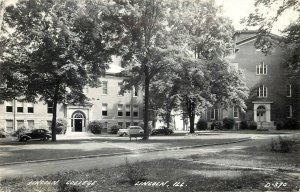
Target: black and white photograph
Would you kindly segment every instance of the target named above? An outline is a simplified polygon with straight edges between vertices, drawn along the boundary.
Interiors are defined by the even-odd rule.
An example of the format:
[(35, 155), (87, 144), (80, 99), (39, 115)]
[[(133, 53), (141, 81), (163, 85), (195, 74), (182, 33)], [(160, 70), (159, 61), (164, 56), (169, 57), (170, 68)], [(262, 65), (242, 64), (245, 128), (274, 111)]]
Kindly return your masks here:
[(0, 192), (207, 192), (252, 192), (269, 191), (300, 192), (300, 0), (0, 0)]

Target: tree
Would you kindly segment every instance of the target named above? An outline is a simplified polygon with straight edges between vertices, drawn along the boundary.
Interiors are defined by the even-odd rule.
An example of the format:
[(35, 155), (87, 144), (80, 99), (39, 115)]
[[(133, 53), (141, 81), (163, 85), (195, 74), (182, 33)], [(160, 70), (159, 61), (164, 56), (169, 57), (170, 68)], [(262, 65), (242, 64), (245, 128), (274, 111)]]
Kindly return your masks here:
[(197, 0), (187, 1), (183, 0), (177, 2), (176, 6), (172, 7), (171, 16), (172, 31), (177, 38), (173, 39), (174, 43), (178, 48), (178, 54), (174, 57), (177, 64), (179, 80), (177, 80), (180, 85), (178, 97), (183, 103), (183, 110), (186, 111), (190, 121), (190, 133), (194, 133), (194, 126), (195, 116), (207, 107), (211, 106), (215, 103), (220, 103), (225, 107), (229, 105), (233, 105), (233, 100), (235, 104), (245, 108), (244, 100), (247, 96), (247, 89), (241, 78), (241, 74), (230, 69), (229, 65), (224, 58), (230, 52), (232, 45), (232, 36), (234, 31), (231, 22), (226, 18), (219, 15), (221, 9), (214, 4), (214, 0), (205, 2)]
[(166, 29), (166, 18), (167, 8), (164, 1), (150, 0), (136, 0), (120, 1), (114, 0), (118, 5), (122, 5), (116, 16), (119, 20), (120, 25), (124, 26), (125, 36), (122, 41), (124, 44), (124, 50), (122, 56), (122, 65), (125, 69), (125, 74), (131, 76), (126, 83), (124, 88), (131, 89), (132, 86), (143, 85), (145, 94), (144, 99), (144, 130), (147, 136), (143, 138), (148, 140), (149, 134), (148, 124), (149, 120), (149, 100), (150, 102), (149, 93), (151, 80), (162, 70), (168, 66), (168, 62), (166, 58), (168, 54), (165, 37), (167, 37), (166, 33), (168, 33)]
[(109, 18), (109, 10), (106, 1), (99, 2), (95, 1), (84, 1), (84, 6), (77, 1), (69, 0), (42, 0), (38, 1), (32, 0), (18, 1), (16, 5), (7, 7), (4, 17), (5, 26), (14, 27), (14, 32), (2, 37), (6, 44), (6, 48), (1, 56), (4, 60), (1, 73), (4, 76), (8, 86), (13, 88), (6, 90), (6, 100), (22, 96), (23, 100), (35, 102), (37, 99), (53, 105), (52, 131), (52, 141), (56, 141), (56, 130), (55, 132), (57, 104), (60, 103), (83, 104), (87, 98), (83, 93), (83, 89), (87, 84), (97, 86), (98, 84), (98, 77), (103, 74), (111, 57), (114, 52), (114, 43), (108, 43), (115, 39), (118, 35), (118, 30), (108, 22), (103, 22), (104, 18)]

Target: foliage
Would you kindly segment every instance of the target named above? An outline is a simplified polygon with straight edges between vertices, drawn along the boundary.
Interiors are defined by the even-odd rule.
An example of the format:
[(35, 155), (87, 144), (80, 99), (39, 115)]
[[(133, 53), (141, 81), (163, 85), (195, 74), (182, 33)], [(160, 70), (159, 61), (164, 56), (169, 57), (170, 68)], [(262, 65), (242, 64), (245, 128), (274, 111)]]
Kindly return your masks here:
[(0, 138), (6, 138), (7, 134), (3, 128), (0, 128)]
[[(2, 28), (5, 33), (1, 38), (1, 42), (6, 45), (1, 56), (3, 60), (1, 75), (7, 83), (8, 88), (4, 94), (4, 99), (9, 99), (21, 96), (28, 101), (42, 100), (46, 103), (52, 103), (53, 107), (52, 130), (55, 130), (57, 107), (58, 103), (82, 104), (87, 99), (82, 89), (88, 84), (94, 86), (98, 86), (98, 76), (103, 75), (108, 63), (111, 59), (111, 55), (115, 52), (115, 40), (118, 32), (114, 26), (108, 22), (104, 22), (102, 18), (108, 18), (109, 10), (109, 5), (107, 1), (100, 2), (91, 0), (84, 1), (62, 0), (55, 1), (51, 0), (43, 0), (39, 1), (33, 0), (23, 0), (17, 1), (16, 5), (7, 7), (4, 16)], [(55, 131), (52, 131), (52, 140), (55, 141), (56, 137)], [(13, 33), (8, 32), (10, 28), (14, 29)]]
[(248, 128), (251, 130), (256, 130), (257, 128), (257, 123), (253, 121), (249, 121), (248, 124)]
[(226, 129), (233, 129), (235, 124), (235, 120), (232, 118), (224, 118), (223, 121), (223, 128)]
[(239, 127), (241, 130), (247, 130), (249, 128), (248, 125), (247, 121), (241, 121)]
[(30, 129), (26, 128), (26, 126), (22, 126), (18, 128), (12, 135), (12, 136), (16, 136), (17, 137), (22, 134), (29, 132), (30, 132)]
[(139, 181), (144, 181), (146, 178), (147, 173), (146, 170), (145, 166), (142, 166), (139, 162), (131, 163), (129, 162), (127, 158), (125, 160), (125, 169), (123, 173), (123, 176), (128, 180), (131, 185), (133, 185)]
[(276, 122), (276, 129), (279, 130), (295, 130), (299, 129), (299, 124), (297, 120), (292, 118), (287, 118), (285, 119), (281, 119), (277, 121)]
[(95, 121), (91, 121), (88, 126), (88, 130), (95, 134), (101, 134), (102, 128), (103, 130), (103, 125), (100, 121), (96, 120)]
[(115, 125), (110, 128), (110, 133), (113, 134), (117, 134), (118, 130), (121, 129), (121, 126), (117, 125)]
[(211, 125), (211, 130), (218, 130), (222, 129), (222, 123), (218, 121), (214, 121)]
[(208, 128), (207, 121), (203, 119), (200, 118), (197, 123), (196, 126), (197, 130), (206, 130)]
[(291, 138), (283, 137), (279, 136), (277, 141), (276, 139), (275, 141), (272, 137), (271, 144), (271, 151), (283, 153), (289, 153), (294, 151), (294, 148), (297, 143), (297, 141)]
[(66, 119), (62, 118), (58, 118), (56, 124), (56, 133), (59, 134), (65, 134), (67, 128), (67, 124), (68, 124)]

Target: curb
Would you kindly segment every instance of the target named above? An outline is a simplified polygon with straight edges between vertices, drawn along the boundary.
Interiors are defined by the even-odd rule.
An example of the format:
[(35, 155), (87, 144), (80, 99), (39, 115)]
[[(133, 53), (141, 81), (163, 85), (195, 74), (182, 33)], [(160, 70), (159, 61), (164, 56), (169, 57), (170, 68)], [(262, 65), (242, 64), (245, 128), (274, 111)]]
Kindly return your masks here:
[(221, 145), (230, 144), (242, 142), (252, 140), (251, 136), (246, 138), (240, 139), (234, 141), (230, 141), (221, 143), (218, 143), (206, 144), (189, 146), (177, 147), (171, 147), (159, 149), (147, 149), (135, 152), (123, 152), (117, 153), (103, 154), (93, 155), (81, 156), (69, 157), (52, 159), (34, 160), (30, 161), (16, 162), (6, 163), (0, 164), (0, 166), (15, 165), (20, 164), (37, 163), (48, 162), (65, 160), (80, 159), (88, 158), (105, 157), (111, 156), (126, 155), (141, 153), (156, 152), (160, 151), (177, 150), (193, 148), (197, 148), (201, 147), (212, 146)]

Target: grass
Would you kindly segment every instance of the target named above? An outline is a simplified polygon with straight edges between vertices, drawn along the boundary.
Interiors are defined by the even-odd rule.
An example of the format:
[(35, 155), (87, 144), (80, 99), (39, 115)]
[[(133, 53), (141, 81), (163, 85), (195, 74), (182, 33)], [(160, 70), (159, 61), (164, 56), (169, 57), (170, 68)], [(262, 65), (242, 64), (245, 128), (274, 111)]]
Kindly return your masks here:
[[(101, 191), (105, 192), (110, 191), (116, 192), (131, 191), (141, 191), (145, 192), (156, 191), (165, 191), (169, 192), (174, 191), (264, 191), (268, 190), (279, 191), (289, 191), (296, 190), (300, 183), (297, 177), (278, 172), (263, 172), (247, 170), (229, 169), (218, 166), (210, 166), (197, 163), (172, 159), (159, 160), (147, 162), (138, 162), (136, 166), (146, 168), (145, 181), (160, 182), (168, 182), (166, 186), (136, 186), (130, 184), (130, 180), (126, 174), (129, 165), (120, 166), (102, 170), (95, 169), (87, 171), (78, 172), (74, 171), (66, 172), (42, 177), (2, 180), (0, 188), (4, 191), (24, 192), (39, 191), (47, 192), (62, 191)], [(93, 181), (96, 183), (91, 186), (81, 186), (65, 185), (71, 181)], [(31, 181), (42, 181), (55, 181), (60, 180), (59, 185), (27, 185)], [(271, 186), (267, 188), (264, 186), (268, 183), (272, 184), (277, 182), (283, 182), (288, 184), (284, 187), (276, 188)], [(177, 182), (178, 186), (172, 186)]]
[(231, 141), (237, 139), (209, 139), (204, 136), (194, 137), (183, 139), (170, 139), (164, 140), (159, 137), (144, 141), (144, 140), (131, 141), (127, 138), (122, 138), (119, 140), (109, 140), (101, 139), (69, 141), (45, 142), (41, 141), (17, 142), (6, 145), (0, 145), (0, 164), (14, 162), (37, 160), (72, 157), (88, 155), (108, 154), (122, 152), (138, 151), (142, 151), (146, 149), (160, 149), (166, 147), (178, 147), (196, 145), (217, 143), (221, 143)]

